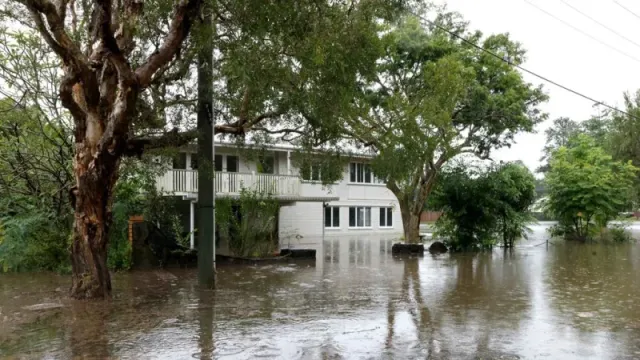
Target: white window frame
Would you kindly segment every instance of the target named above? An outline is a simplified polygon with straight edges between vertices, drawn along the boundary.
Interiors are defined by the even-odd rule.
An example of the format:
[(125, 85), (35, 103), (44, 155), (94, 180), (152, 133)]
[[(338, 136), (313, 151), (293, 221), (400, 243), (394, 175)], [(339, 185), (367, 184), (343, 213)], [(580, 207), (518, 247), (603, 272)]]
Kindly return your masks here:
[[(322, 210), (324, 211), (323, 222), (323, 226), (327, 229), (340, 229), (340, 207), (338, 206), (327, 206)], [(330, 220), (330, 226), (326, 226), (327, 214), (327, 209), (331, 209), (329, 210)], [(337, 227), (335, 223), (337, 219)]]
[[(322, 177), (321, 168), (319, 165), (309, 165), (309, 179), (305, 179), (302, 173), (300, 177), (304, 182), (320, 182), (322, 181)], [(314, 168), (317, 172), (318, 178), (314, 180)]]
[[(379, 220), (383, 220), (385, 222), (380, 222), (379, 225), (380, 228), (390, 229), (393, 228), (393, 208), (391, 207), (380, 207), (379, 210)], [(392, 223), (389, 225), (387, 224)]]
[[(350, 162), (348, 170), (349, 176), (349, 183), (352, 184), (380, 185), (385, 185), (384, 181), (376, 177), (371, 168), (371, 166), (369, 163), (359, 162)], [(351, 173), (352, 167), (355, 167), (355, 179), (352, 180)], [(369, 175), (369, 182), (366, 181), (366, 175), (368, 169)]]
[[(353, 206), (349, 208), (349, 222), (348, 224), (350, 229), (368, 229), (372, 228), (371, 221), (372, 208), (368, 206)], [(355, 220), (354, 218), (355, 223), (352, 227), (351, 222), (351, 213), (352, 209), (355, 209)], [(362, 218), (362, 225), (358, 225), (361, 218)]]

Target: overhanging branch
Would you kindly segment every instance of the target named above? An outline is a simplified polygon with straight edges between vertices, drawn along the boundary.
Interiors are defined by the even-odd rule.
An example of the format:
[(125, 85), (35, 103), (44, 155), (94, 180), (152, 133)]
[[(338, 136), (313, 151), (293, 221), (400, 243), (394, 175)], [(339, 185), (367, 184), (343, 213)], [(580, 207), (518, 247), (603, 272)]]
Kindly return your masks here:
[(191, 142), (197, 138), (198, 132), (194, 130), (180, 133), (178, 129), (174, 129), (169, 132), (157, 137), (152, 136), (133, 138), (127, 142), (126, 150), (124, 152), (124, 156), (141, 156), (145, 150), (146, 151), (170, 147), (176, 147), (183, 146)]
[(157, 70), (172, 60), (179, 50), (183, 42), (186, 38), (193, 23), (198, 14), (203, 0), (181, 0), (173, 14), (173, 20), (170, 26), (169, 33), (161, 47), (148, 58), (146, 62), (135, 71), (141, 89), (146, 88), (150, 83), (153, 76)]

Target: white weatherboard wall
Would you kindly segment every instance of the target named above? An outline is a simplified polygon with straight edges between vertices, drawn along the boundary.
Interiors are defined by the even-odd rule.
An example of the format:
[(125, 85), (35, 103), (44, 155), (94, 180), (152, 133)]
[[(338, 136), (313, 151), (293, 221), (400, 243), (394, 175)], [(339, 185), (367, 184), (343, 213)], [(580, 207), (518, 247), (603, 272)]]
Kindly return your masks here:
[[(402, 220), (397, 199), (393, 193), (383, 184), (365, 184), (349, 182), (348, 164), (343, 170), (343, 179), (335, 184), (323, 186), (320, 182), (303, 181), (300, 187), (300, 196), (305, 197), (336, 197), (340, 200), (328, 202), (328, 206), (340, 206), (340, 228), (334, 228), (324, 228), (324, 210), (321, 203), (298, 202), (281, 208), (279, 220), (281, 247), (296, 243), (296, 235), (302, 239), (298, 239), (299, 243), (309, 242), (304, 239), (322, 239), (324, 229), (324, 238), (352, 236), (374, 236), (386, 238), (399, 238), (402, 234)], [(363, 228), (349, 228), (349, 207), (355, 207), (362, 206), (371, 207), (371, 227)], [(380, 227), (379, 218), (380, 207), (392, 207), (393, 224), (392, 228)], [(294, 169), (296, 175), (298, 170)]]
[(306, 239), (310, 240), (322, 235), (323, 217), (323, 206), (321, 202), (298, 202), (280, 207), (278, 228), (279, 226), (279, 232), (280, 246), (286, 248), (288, 244), (296, 244), (308, 242)]
[[(350, 183), (349, 164), (343, 167), (343, 178), (335, 184), (324, 186), (319, 182), (315, 182), (300, 180), (298, 199), (294, 201), (288, 200), (282, 203), (279, 215), (279, 228), (280, 246), (284, 248), (319, 242), (322, 237), (328, 238), (337, 237), (341, 240), (356, 237), (360, 239), (397, 239), (401, 236), (403, 231), (401, 215), (396, 197), (384, 184), (372, 183)], [(227, 171), (227, 155), (234, 155), (239, 157), (238, 172), (248, 174), (257, 173), (257, 166), (255, 161), (249, 159), (238, 149), (228, 146), (216, 146), (216, 155), (222, 155), (222, 172)], [(293, 151), (277, 149), (267, 151), (274, 155), (274, 174), (299, 176)], [(349, 207), (371, 207), (371, 227), (363, 228), (349, 228)], [(338, 206), (340, 210), (340, 228), (324, 228), (324, 217), (323, 198), (333, 198), (338, 200), (328, 202), (328, 206)], [(390, 229), (379, 225), (380, 207), (392, 207), (393, 225)], [(367, 162), (367, 158), (359, 158), (356, 162)], [(187, 157), (196, 156), (193, 152)]]

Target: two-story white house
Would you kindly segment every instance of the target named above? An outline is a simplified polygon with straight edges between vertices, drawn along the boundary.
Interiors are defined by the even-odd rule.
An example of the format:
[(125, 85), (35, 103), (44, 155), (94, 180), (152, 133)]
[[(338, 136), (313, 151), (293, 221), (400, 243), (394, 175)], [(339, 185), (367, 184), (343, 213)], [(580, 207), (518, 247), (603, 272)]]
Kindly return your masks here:
[[(322, 175), (319, 170), (312, 168), (304, 176), (292, 160), (293, 148), (273, 146), (261, 150), (262, 155), (258, 161), (248, 160), (241, 149), (232, 144), (215, 143), (215, 174), (214, 183), (217, 197), (238, 197), (242, 188), (269, 192), (281, 203), (278, 219), (278, 235), (281, 248), (320, 240), (324, 237), (371, 236), (398, 239), (402, 236), (402, 221), (396, 197), (372, 172), (369, 164), (372, 155), (348, 155), (348, 164), (344, 166), (342, 179), (332, 185), (323, 185), (320, 180)], [(195, 212), (198, 188), (196, 154), (196, 146), (183, 148), (177, 158), (173, 160), (173, 167), (157, 179), (157, 188), (167, 195), (178, 197), (179, 208), (184, 215), (184, 226), (191, 234), (191, 245), (195, 244), (193, 229), (197, 228)]]

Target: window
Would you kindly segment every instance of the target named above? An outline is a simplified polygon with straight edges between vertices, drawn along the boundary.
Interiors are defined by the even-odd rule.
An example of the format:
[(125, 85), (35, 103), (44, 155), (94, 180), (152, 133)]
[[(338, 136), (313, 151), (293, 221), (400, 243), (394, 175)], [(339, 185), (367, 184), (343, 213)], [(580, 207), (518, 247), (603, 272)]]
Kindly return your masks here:
[(358, 228), (371, 227), (371, 207), (349, 207), (349, 227)]
[(379, 226), (382, 227), (393, 227), (393, 223), (392, 208), (390, 207), (382, 207), (378, 210), (380, 210), (380, 218)]
[(360, 163), (350, 163), (350, 167), (349, 171), (350, 177), (350, 182), (354, 183), (358, 183), (379, 184), (384, 182), (377, 178), (372, 172), (370, 164)]
[(192, 153), (191, 156), (191, 169), (197, 170), (198, 168), (198, 154), (196, 153)]
[(216, 154), (214, 160), (214, 167), (216, 172), (221, 172), (223, 168), (223, 159), (222, 155), (220, 155)]
[(273, 174), (274, 172), (274, 157), (272, 156), (266, 155), (268, 156), (264, 156), (260, 157), (258, 165), (258, 172), (260, 173), (269, 174)]
[(186, 169), (186, 153), (180, 153), (176, 155), (175, 155), (172, 160), (173, 169)]
[(239, 163), (239, 159), (238, 156), (227, 155), (227, 172), (238, 172)]
[(338, 228), (340, 227), (340, 223), (339, 212), (340, 208), (338, 207), (327, 206), (324, 210), (325, 212), (324, 219), (326, 228)]
[(303, 167), (301, 170), (301, 176), (303, 180), (308, 181), (320, 181), (321, 177), (320, 166), (316, 165), (308, 165)]

